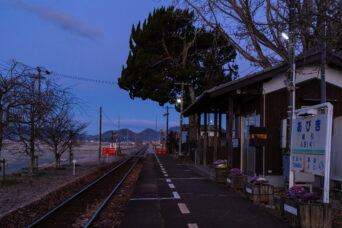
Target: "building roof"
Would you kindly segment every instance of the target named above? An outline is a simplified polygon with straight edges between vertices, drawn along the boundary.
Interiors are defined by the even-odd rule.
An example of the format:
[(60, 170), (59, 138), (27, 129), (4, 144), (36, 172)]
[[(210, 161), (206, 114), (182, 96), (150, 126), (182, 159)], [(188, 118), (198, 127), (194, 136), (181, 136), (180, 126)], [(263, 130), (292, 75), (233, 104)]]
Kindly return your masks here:
[[(210, 101), (220, 96), (228, 94), (237, 89), (241, 88), (258, 83), (262, 82), (288, 70), (288, 62), (284, 62), (269, 68), (247, 75), (236, 80), (231, 81), (217, 86), (205, 91), (197, 98), (195, 102), (188, 106), (183, 112), (183, 116), (188, 116), (195, 113), (203, 113), (205, 108), (209, 112), (214, 109), (209, 106), (214, 104)], [(312, 50), (296, 57), (296, 67), (299, 67), (316, 63), (320, 63), (321, 59), (321, 52), (317, 50)], [(338, 67), (342, 67), (342, 54), (336, 52), (332, 52), (327, 55), (327, 64), (333, 66)]]

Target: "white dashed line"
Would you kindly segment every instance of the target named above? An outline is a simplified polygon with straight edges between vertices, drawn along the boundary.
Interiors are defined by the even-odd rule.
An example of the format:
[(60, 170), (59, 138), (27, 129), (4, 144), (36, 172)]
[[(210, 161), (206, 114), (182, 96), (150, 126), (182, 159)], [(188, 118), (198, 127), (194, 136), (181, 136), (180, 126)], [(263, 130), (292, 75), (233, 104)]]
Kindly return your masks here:
[(168, 177), (168, 174), (164, 174), (165, 177)]
[(190, 212), (185, 203), (178, 203), (178, 206), (182, 214), (189, 214)]
[(198, 228), (198, 225), (195, 223), (189, 223), (188, 226), (190, 228)]
[(173, 192), (173, 195), (175, 199), (180, 199), (180, 197), (178, 193), (179, 192)]
[(168, 178), (167, 177), (166, 182), (170, 182), (169, 183), (172, 181), (170, 180), (172, 179)]
[(174, 189), (175, 188), (174, 184), (169, 184), (169, 188)]

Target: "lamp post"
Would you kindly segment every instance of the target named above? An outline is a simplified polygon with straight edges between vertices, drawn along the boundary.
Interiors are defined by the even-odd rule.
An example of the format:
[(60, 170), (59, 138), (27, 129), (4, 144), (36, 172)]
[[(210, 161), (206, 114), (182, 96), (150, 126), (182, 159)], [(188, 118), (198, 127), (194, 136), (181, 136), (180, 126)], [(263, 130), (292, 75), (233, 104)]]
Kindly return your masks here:
[[(288, 91), (288, 97), (287, 120), (287, 132), (286, 137), (287, 135), (286, 146), (286, 153), (291, 154), (291, 139), (292, 121), (294, 117), (295, 105), (295, 91), (296, 87), (295, 66), (295, 6), (296, 0), (290, 0), (289, 11), (289, 35), (282, 33), (283, 38), (288, 41), (288, 55), (289, 65), (288, 76), (286, 84)], [(292, 187), (294, 184), (294, 173), (290, 167), (289, 180), (289, 187)]]
[(182, 141), (182, 130), (183, 114), (182, 116), (183, 108), (183, 90), (182, 88), (181, 98), (179, 98), (177, 99), (177, 103), (180, 104), (181, 107), (180, 112), (180, 122), (179, 137), (179, 155), (183, 154), (182, 153), (181, 151)]
[(179, 143), (179, 154), (181, 154), (182, 135), (182, 130), (183, 114), (182, 116), (183, 108), (183, 104), (184, 98), (183, 100), (184, 90), (184, 85), (187, 85), (188, 86), (192, 84), (188, 83), (181, 82), (181, 83), (175, 83), (175, 85), (179, 85), (180, 84), (181, 86), (181, 98), (178, 98), (177, 100), (177, 104), (178, 102), (181, 106), (180, 115), (180, 130), (179, 134), (180, 138)]

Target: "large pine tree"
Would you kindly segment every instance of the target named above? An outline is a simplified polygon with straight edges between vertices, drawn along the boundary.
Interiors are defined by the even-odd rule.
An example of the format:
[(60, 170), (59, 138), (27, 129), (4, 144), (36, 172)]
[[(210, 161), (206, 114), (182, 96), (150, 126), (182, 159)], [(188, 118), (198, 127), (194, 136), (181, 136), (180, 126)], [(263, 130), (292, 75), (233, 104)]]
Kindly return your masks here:
[(175, 83), (185, 82), (190, 84), (186, 93), (185, 108), (190, 102), (194, 102), (196, 97), (206, 89), (208, 89), (218, 84), (229, 81), (237, 76), (237, 65), (233, 63), (237, 53), (234, 49), (218, 31), (208, 31), (204, 28), (195, 28), (194, 13), (187, 10), (176, 9), (173, 7), (166, 8), (162, 7), (153, 11), (144, 22), (132, 27), (131, 37), (129, 41), (130, 49), (126, 64), (122, 70), (122, 74), (118, 81), (119, 86), (129, 92), (131, 98), (139, 97), (143, 99), (150, 99), (157, 102), (162, 105), (168, 102), (173, 104), (180, 93), (180, 85), (175, 85)]

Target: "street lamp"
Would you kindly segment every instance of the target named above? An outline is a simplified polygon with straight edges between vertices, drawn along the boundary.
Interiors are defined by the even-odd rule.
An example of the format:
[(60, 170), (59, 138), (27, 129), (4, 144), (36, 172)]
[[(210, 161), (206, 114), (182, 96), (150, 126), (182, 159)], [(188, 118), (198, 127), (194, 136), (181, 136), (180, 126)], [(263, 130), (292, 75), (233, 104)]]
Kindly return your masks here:
[(283, 32), (281, 33), (282, 37), (286, 40), (289, 40), (289, 38), (287, 34)]
[(180, 104), (180, 123), (179, 138), (179, 155), (181, 155), (182, 151), (181, 153), (182, 137), (182, 124), (183, 118), (182, 114), (183, 110), (183, 100), (182, 102), (183, 97), (183, 93), (182, 92), (182, 96), (181, 98), (177, 98), (177, 103)]

